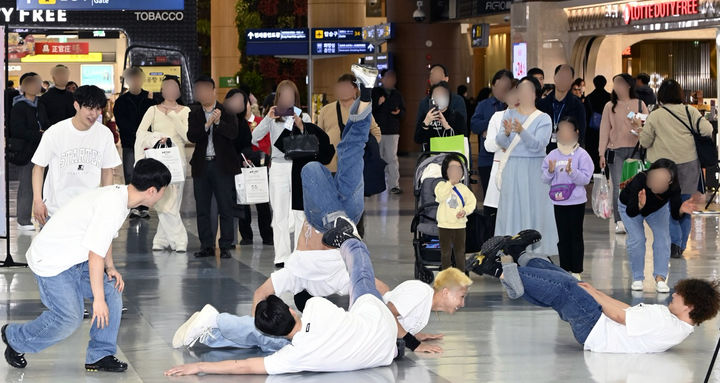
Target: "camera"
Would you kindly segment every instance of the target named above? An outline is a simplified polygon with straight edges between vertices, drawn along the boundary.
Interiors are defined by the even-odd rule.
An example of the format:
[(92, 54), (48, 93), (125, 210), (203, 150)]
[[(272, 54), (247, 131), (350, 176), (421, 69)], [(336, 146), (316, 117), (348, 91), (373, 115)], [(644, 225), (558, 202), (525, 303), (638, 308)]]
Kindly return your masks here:
[(421, 23), (419, 22), (424, 22), (426, 17), (425, 13), (422, 9), (423, 1), (417, 1), (417, 9), (414, 11), (412, 16), (415, 21)]

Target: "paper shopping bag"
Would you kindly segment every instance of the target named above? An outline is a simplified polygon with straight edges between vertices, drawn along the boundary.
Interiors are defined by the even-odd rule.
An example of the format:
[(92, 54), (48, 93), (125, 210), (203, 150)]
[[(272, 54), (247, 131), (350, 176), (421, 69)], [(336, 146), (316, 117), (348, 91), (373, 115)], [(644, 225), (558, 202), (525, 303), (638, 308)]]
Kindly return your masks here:
[(164, 164), (169, 169), (172, 176), (171, 183), (180, 183), (185, 181), (185, 177), (184, 162), (180, 154), (180, 149), (176, 146), (171, 147), (166, 147), (154, 149), (149, 149), (145, 150), (145, 158), (152, 158), (157, 160)]
[(456, 136), (438, 137), (432, 137), (430, 140), (430, 151), (435, 152), (454, 152), (459, 153), (466, 157), (466, 159), (469, 154), (469, 142), (465, 136), (461, 135), (454, 135)]
[(265, 203), (269, 202), (269, 197), (268, 176), (267, 167), (242, 168), (242, 173), (235, 175), (235, 184), (237, 196), (237, 204), (245, 205), (254, 204)]

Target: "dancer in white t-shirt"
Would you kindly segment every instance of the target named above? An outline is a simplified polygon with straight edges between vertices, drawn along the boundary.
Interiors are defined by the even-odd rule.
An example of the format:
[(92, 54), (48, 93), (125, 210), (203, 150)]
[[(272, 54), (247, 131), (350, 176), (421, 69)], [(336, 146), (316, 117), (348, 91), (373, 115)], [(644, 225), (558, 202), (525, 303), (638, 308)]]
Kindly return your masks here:
[(563, 320), (570, 324), (576, 340), (583, 345), (585, 350), (610, 353), (652, 353), (663, 352), (682, 342), (694, 331), (694, 327), (714, 317), (720, 309), (720, 293), (718, 289), (718, 281), (710, 282), (698, 279), (687, 279), (677, 282), (670, 305), (640, 304), (632, 307), (601, 292), (587, 283), (579, 282), (567, 272), (552, 263), (545, 257), (523, 251), (529, 243), (539, 240), (539, 233), (531, 230), (514, 237), (493, 237), (485, 245), (481, 256), (471, 259), (473, 271), (499, 277), (510, 298), (514, 299), (522, 297), (530, 303), (540, 306), (553, 308)]
[[(108, 101), (103, 90), (93, 85), (86, 85), (78, 88), (73, 94), (76, 113), (74, 117), (60, 121), (46, 130), (32, 159), (35, 166), (33, 170), (33, 212), (35, 218), (41, 226), (62, 207), (83, 192), (102, 186), (112, 185), (113, 181), (113, 169), (122, 163), (115, 145), (112, 131), (98, 121)], [(43, 186), (45, 168), (49, 169)]]
[(152, 207), (162, 196), (171, 179), (170, 173), (166, 166), (155, 160), (140, 160), (135, 167), (131, 185), (114, 185), (90, 190), (76, 197), (59, 209), (32, 242), (26, 256), (30, 268), (37, 279), (41, 300), (47, 308), (38, 318), (23, 324), (5, 324), (1, 330), (2, 340), (7, 346), (4, 354), (7, 363), (16, 368), (26, 368), (25, 353), (36, 353), (59, 342), (73, 334), (82, 324), (84, 299), (93, 299), (93, 314), (85, 367), (89, 371), (124, 372), (128, 365), (115, 358), (118, 331), (121, 319), (123, 282), (121, 274), (115, 269), (111, 251), (113, 239), (127, 217), (131, 209), (140, 206)]

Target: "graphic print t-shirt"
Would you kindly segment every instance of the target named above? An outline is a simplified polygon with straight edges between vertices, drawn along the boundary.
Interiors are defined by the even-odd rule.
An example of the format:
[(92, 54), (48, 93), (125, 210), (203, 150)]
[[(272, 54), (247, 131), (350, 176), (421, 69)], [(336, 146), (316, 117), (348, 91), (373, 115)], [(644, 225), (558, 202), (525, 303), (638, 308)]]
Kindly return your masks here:
[(44, 167), (49, 167), (43, 190), (43, 199), (51, 216), (76, 196), (88, 190), (99, 187), (101, 181), (101, 169), (113, 168), (120, 165), (121, 161), (114, 143), (113, 135), (108, 128), (97, 122), (87, 131), (81, 131), (75, 128), (71, 119), (66, 119), (52, 126), (44, 133), (40, 143), (32, 159), (34, 164)]

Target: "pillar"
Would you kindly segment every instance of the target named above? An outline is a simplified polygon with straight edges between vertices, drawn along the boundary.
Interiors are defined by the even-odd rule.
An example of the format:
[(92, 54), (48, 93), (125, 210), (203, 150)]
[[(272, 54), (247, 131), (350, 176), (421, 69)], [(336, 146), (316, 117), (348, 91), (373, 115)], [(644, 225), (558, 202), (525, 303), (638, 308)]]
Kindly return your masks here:
[(217, 92), (218, 99), (222, 100), (229, 88), (219, 88), (220, 84), (220, 77), (233, 77), (240, 69), (240, 53), (238, 49), (238, 32), (235, 23), (236, 12), (234, 6), (234, 1), (220, 0), (211, 0), (211, 75), (218, 87)]

